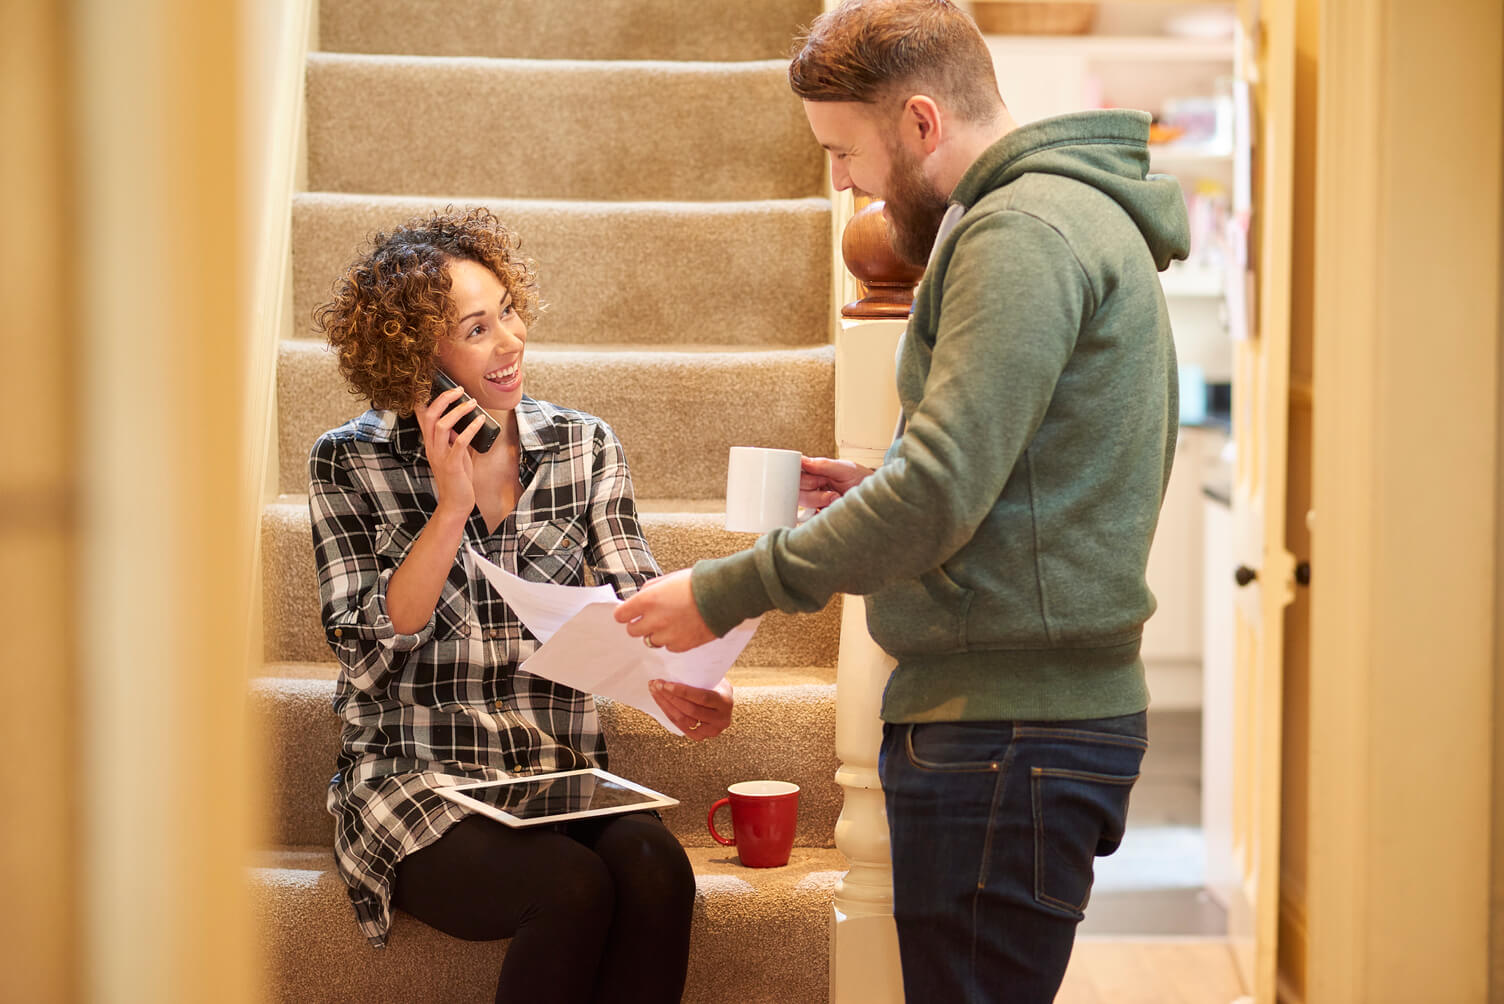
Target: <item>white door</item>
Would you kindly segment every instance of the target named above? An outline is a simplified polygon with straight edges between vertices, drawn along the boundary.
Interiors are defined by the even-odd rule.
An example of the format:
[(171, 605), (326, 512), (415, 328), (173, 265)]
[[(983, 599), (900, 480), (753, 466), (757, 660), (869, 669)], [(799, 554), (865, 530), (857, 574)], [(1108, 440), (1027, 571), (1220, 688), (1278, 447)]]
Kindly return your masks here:
[(1237, 71), (1250, 152), (1240, 170), (1235, 201), (1247, 240), (1249, 266), (1242, 297), (1233, 296), (1230, 305), (1244, 313), (1232, 326), (1241, 335), (1235, 347), (1233, 434), (1237, 450), (1233, 495), (1234, 542), (1238, 567), (1224, 574), (1236, 575), (1234, 717), (1232, 744), (1232, 849), (1237, 875), (1231, 888), (1219, 890), (1229, 909), (1229, 930), (1243, 979), (1258, 1004), (1274, 1004), (1279, 881), (1283, 672), (1283, 612), (1294, 593), (1294, 560), (1285, 545), (1290, 336), (1296, 0), (1239, 0), (1240, 32)]

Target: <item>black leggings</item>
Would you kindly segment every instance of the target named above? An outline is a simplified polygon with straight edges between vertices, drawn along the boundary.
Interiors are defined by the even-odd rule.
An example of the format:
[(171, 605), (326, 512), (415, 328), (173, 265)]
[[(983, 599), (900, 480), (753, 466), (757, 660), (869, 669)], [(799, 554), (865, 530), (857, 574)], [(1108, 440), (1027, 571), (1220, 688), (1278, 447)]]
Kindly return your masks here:
[(437, 842), (404, 858), (397, 867), (392, 903), (445, 934), (473, 942), (511, 937), (494, 997), (497, 1002), (677, 1002), (683, 994), (696, 881), (683, 848), (655, 815), (635, 813), (577, 821), (553, 828), (513, 828), (474, 814), (451, 827)]

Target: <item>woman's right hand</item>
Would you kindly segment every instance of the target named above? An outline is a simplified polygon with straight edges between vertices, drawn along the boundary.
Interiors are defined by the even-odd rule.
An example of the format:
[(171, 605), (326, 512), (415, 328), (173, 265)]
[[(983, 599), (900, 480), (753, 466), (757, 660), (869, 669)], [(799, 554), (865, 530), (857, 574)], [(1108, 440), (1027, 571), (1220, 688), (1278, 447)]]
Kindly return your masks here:
[(469, 443), (483, 423), (474, 420), (463, 434), (456, 435), (452, 428), (478, 405), (472, 400), (445, 415), (443, 411), (463, 393), (459, 388), (452, 388), (415, 411), (424, 442), (426, 456), (434, 478), (438, 506), (390, 578), (386, 598), (388, 612), (397, 633), (416, 634), (432, 617), (463, 537), (465, 525), (476, 503)]
[(801, 457), (801, 474), (798, 506), (818, 511), (828, 506), (873, 473), (872, 469), (850, 461), (826, 458)]
[(430, 404), (415, 411), (424, 442), (427, 459), (435, 479), (435, 492), (440, 508), (451, 508), (467, 517), (475, 505), (475, 491), (473, 481), (473, 461), (469, 447), (471, 441), (482, 426), (482, 422), (474, 421), (459, 435), (454, 434), (454, 426), (479, 406), (472, 398), (446, 414), (444, 410), (464, 395), (462, 388), (454, 387), (440, 394)]

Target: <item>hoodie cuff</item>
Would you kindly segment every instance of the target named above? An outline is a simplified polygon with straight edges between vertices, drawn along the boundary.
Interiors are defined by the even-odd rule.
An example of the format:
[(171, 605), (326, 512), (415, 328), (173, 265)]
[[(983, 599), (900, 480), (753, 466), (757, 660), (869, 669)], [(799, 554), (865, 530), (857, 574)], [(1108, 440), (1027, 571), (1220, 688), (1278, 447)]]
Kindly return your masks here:
[(692, 594), (702, 619), (716, 636), (720, 637), (745, 620), (758, 616), (774, 607), (757, 568), (754, 551), (746, 550), (722, 558), (702, 560), (694, 564), (691, 576)]

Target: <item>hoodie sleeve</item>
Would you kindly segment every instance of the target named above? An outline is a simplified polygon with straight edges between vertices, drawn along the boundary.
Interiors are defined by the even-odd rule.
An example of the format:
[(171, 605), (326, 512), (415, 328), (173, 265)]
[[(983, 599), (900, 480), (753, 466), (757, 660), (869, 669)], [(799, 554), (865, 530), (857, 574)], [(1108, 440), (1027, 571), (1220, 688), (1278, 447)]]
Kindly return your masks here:
[(789, 612), (819, 610), (835, 592), (865, 594), (935, 568), (967, 543), (1000, 497), (1018, 459), (1042, 422), (1086, 316), (1094, 310), (1095, 296), (1083, 268), (1063, 237), (1038, 217), (1009, 209), (964, 222), (943, 277), (940, 314), (933, 345), (906, 345), (904, 352), (933, 352), (922, 393), (885, 465), (803, 527), (771, 531), (745, 552), (696, 564), (692, 580), (696, 603), (708, 626), (719, 636), (743, 620), (774, 608)]

